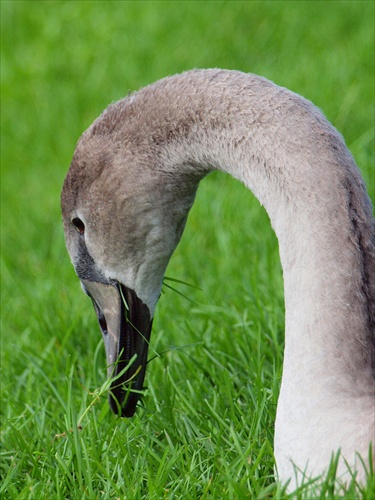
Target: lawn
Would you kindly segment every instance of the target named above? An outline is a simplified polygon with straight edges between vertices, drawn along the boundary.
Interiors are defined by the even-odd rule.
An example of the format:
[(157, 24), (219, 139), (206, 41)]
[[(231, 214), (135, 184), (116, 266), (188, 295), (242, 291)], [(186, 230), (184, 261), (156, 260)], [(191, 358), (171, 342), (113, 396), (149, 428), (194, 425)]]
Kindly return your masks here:
[[(371, 197), (375, 201), (374, 147), (374, 3), (370, 1), (288, 1), (138, 2), (1, 1), (1, 204), (1, 276), (1, 415), (0, 494), (3, 499), (286, 498), (285, 488), (274, 479), (273, 428), (281, 374), (284, 333), (283, 285), (277, 243), (264, 210), (248, 190), (229, 177), (215, 172), (202, 182), (182, 240), (168, 267), (167, 276), (194, 285), (188, 286), (168, 281), (180, 294), (166, 287), (156, 309), (144, 399), (134, 418), (120, 420), (110, 412), (107, 401), (104, 351), (92, 304), (81, 290), (65, 249), (59, 203), (60, 192), (78, 137), (109, 103), (157, 79), (195, 67), (222, 67), (260, 74), (314, 101), (343, 135), (362, 172)], [(367, 489), (339, 488), (331, 473), (321, 487), (321, 498), (375, 498), (375, 477), (369, 477)], [(310, 486), (302, 487), (293, 498), (313, 498), (317, 491)]]

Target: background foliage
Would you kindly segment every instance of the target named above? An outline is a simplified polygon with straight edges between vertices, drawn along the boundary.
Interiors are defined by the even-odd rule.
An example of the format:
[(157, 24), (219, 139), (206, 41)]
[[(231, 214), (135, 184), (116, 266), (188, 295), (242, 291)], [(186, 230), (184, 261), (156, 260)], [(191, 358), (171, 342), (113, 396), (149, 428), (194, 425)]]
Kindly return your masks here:
[[(2, 240), (1, 421), (0, 490), (4, 498), (240, 498), (285, 497), (283, 487), (274, 483), (272, 447), (274, 417), (281, 374), (284, 321), (282, 281), (277, 244), (263, 209), (248, 191), (224, 174), (212, 174), (202, 183), (183, 238), (168, 268), (167, 275), (194, 284), (203, 290), (175, 285), (195, 303), (191, 303), (166, 288), (157, 309), (150, 354), (165, 353), (149, 363), (143, 407), (132, 420), (117, 419), (109, 412), (105, 392), (105, 358), (95, 317), (89, 300), (82, 294), (64, 248), (58, 195), (78, 138), (107, 104), (161, 77), (195, 67), (226, 67), (260, 74), (314, 101), (344, 136), (361, 169), (374, 202), (374, 3), (370, 1), (219, 1), (207, 2), (1, 1), (1, 154)], [(341, 492), (329, 477), (323, 487), (323, 496), (354, 495), (354, 488)], [(374, 478), (361, 496), (373, 498)], [(304, 488), (297, 496), (312, 496)]]

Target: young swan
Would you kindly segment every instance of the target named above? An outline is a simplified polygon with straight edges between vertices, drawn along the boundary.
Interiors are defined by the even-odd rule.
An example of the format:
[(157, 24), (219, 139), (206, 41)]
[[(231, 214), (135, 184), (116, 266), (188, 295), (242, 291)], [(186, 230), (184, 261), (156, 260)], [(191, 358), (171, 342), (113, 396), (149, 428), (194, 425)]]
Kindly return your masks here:
[[(113, 410), (123, 416), (132, 416), (143, 384), (152, 319), (167, 264), (181, 236), (199, 181), (212, 170), (223, 170), (243, 182), (266, 208), (278, 240), (284, 279), (286, 316), (284, 367), (275, 428), (275, 454), (279, 478), (295, 486), (304, 472), (310, 477), (326, 472), (332, 453), (342, 450), (337, 475), (350, 480), (345, 461), (357, 473), (357, 479), (364, 482), (370, 443), (374, 443), (375, 411), (375, 233), (371, 204), (359, 171), (341, 136), (317, 108), (305, 99), (258, 76), (223, 70), (193, 70), (155, 83), (108, 107), (80, 138), (62, 192), (62, 208), (67, 248), (84, 290), (92, 299), (105, 342), (109, 375), (118, 377), (111, 387), (110, 403)], [(129, 361), (136, 354), (138, 358), (128, 367)]]

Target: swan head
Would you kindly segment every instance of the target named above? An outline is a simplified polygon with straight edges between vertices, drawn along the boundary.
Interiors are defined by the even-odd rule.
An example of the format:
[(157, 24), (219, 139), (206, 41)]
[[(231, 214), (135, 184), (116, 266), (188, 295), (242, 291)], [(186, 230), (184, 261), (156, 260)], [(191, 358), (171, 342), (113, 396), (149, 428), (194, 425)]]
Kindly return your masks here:
[[(105, 344), (108, 376), (112, 377), (109, 399), (111, 409), (116, 413), (127, 417), (133, 415), (143, 386), (154, 310), (160, 294), (164, 273), (169, 260), (181, 237), (189, 210), (194, 200), (196, 184), (183, 182), (180, 190), (177, 178), (169, 175), (155, 159), (161, 156), (151, 145), (142, 144), (142, 139), (131, 130), (92, 126), (79, 140), (62, 192), (61, 199), (65, 238), (67, 249), (83, 290), (92, 300)], [(103, 115), (97, 121), (102, 125)], [(109, 117), (116, 122), (118, 117)]]

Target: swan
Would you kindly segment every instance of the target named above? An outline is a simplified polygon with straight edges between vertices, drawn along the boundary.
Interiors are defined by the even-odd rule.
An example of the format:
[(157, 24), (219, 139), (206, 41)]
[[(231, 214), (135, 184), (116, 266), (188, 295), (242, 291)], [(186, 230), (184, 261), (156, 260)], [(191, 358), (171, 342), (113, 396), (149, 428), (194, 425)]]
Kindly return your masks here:
[(359, 171), (341, 136), (314, 105), (302, 97), (259, 76), (235, 71), (212, 69), (190, 71), (160, 80), (109, 106), (79, 138), (62, 190), (61, 201), (67, 249), (84, 292), (92, 298), (105, 344), (108, 375), (114, 377), (109, 397), (111, 409), (125, 418), (133, 415), (143, 385), (153, 316), (167, 264), (181, 237), (200, 180), (213, 170), (225, 171), (245, 184), (265, 207), (278, 240), (284, 282), (285, 304), (285, 347), (283, 371), (275, 425), (275, 455), (278, 477), (295, 487), (304, 476), (315, 477), (326, 471), (333, 453), (341, 451), (337, 476), (350, 479), (348, 467), (357, 472), (357, 481), (364, 481), (374, 440), (375, 418), (375, 227), (371, 203)]

